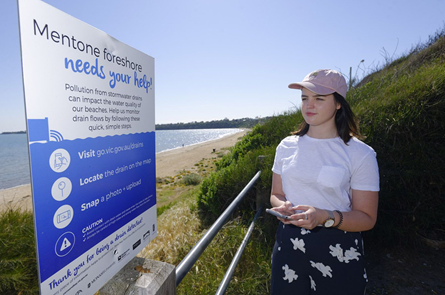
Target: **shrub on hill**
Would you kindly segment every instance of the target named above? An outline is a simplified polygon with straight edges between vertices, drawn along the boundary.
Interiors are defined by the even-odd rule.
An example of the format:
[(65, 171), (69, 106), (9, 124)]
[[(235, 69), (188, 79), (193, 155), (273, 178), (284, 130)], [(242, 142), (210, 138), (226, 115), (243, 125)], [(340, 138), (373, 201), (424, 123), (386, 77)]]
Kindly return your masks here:
[[(427, 237), (437, 229), (443, 230), (445, 207), (445, 119), (443, 115), (445, 111), (445, 37), (440, 37), (434, 44), (420, 52), (410, 54), (394, 62), (395, 64), (373, 74), (373, 78), (364, 85), (348, 93), (348, 98), (354, 102), (354, 109), (361, 121), (362, 132), (367, 136), (366, 142), (374, 148), (378, 155), (381, 183), (379, 218), (376, 229), (368, 234), (376, 243), (397, 245), (418, 240), (418, 235)], [(423, 63), (418, 60), (428, 61)]]
[[(197, 203), (201, 219), (205, 225), (211, 225), (230, 204), (243, 189), (262, 166), (270, 166), (273, 159), (274, 149), (269, 147), (256, 149), (248, 152), (244, 156), (239, 158), (237, 162), (232, 162), (230, 165), (218, 170), (203, 180), (198, 194)], [(247, 194), (239, 207), (239, 211), (254, 212), (256, 207), (255, 200), (256, 190), (252, 188)], [(256, 185), (256, 189), (260, 189), (267, 185), (270, 185), (269, 181), (271, 180), (272, 172), (268, 169), (264, 169)], [(258, 158), (261, 155), (267, 155), (263, 163), (259, 163)]]

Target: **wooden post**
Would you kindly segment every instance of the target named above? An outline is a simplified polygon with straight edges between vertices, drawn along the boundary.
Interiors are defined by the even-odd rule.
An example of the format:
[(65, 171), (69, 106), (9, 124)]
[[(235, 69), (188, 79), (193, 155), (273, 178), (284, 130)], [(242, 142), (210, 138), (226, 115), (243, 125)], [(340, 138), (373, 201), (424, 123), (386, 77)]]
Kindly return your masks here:
[[(258, 210), (262, 207), (267, 206), (265, 207), (270, 207), (270, 191), (268, 190), (261, 190), (257, 184), (256, 191), (256, 210)], [(260, 170), (267, 169), (264, 164), (266, 157), (267, 156), (261, 155), (257, 157), (257, 169)]]

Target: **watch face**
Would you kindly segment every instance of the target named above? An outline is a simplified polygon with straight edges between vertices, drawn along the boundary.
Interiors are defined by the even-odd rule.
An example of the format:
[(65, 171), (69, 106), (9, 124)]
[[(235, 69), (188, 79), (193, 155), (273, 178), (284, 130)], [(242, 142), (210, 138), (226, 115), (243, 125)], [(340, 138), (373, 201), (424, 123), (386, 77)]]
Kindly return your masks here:
[(332, 227), (334, 225), (335, 221), (333, 219), (329, 219), (325, 222), (324, 226), (327, 227)]

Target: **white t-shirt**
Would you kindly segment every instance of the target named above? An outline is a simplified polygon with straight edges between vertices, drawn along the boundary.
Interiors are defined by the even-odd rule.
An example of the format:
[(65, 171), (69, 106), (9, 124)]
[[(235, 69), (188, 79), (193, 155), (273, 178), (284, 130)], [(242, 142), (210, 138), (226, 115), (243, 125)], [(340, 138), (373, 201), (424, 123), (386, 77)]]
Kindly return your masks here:
[(375, 152), (371, 147), (354, 137), (346, 145), (340, 137), (328, 139), (317, 139), (305, 136), (290, 136), (281, 141), (276, 150), (275, 160), (271, 171), (281, 176), (283, 191), (287, 200), (294, 205), (310, 205), (318, 208), (332, 210), (351, 211), (351, 189), (367, 191), (379, 191), (379, 175)]

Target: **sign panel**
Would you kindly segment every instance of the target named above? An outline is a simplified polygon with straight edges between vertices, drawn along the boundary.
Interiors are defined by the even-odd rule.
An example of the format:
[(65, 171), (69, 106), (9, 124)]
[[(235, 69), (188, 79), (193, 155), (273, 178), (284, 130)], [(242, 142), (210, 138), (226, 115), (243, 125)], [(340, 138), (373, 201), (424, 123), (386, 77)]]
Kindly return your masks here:
[(154, 95), (154, 62), (153, 58), (118, 41), (105, 33), (62, 12), (39, 0), (18, 0), (19, 9), (22, 61), (31, 171), (39, 277), (41, 294), (92, 294), (101, 287), (157, 235), (156, 211)]

